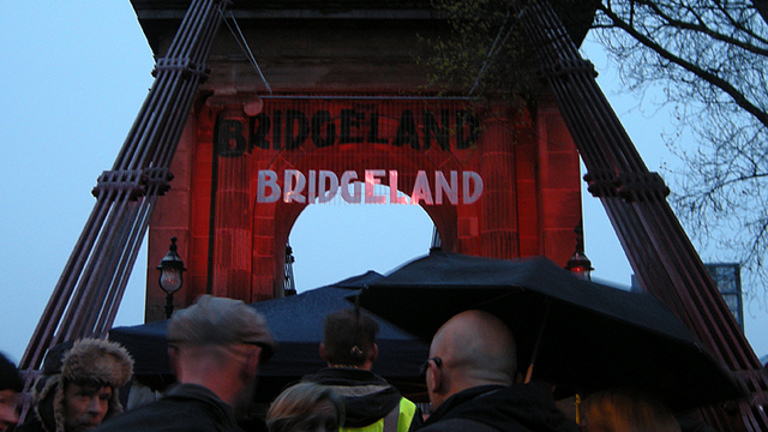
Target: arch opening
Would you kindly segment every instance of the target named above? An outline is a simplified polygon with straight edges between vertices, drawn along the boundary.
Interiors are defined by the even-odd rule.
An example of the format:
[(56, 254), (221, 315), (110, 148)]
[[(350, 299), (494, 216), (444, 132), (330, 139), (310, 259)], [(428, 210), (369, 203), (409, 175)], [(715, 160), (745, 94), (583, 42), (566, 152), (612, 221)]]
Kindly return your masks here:
[[(293, 271), (297, 293), (320, 287), (365, 273), (370, 270), (383, 274), (410, 260), (428, 253), (431, 245), (434, 223), (422, 206), (407, 204), (349, 204), (336, 197), (330, 204), (307, 205), (298, 217), (289, 234), (289, 242), (294, 255)], [(388, 197), (391, 189), (384, 185), (377, 185), (375, 194)]]

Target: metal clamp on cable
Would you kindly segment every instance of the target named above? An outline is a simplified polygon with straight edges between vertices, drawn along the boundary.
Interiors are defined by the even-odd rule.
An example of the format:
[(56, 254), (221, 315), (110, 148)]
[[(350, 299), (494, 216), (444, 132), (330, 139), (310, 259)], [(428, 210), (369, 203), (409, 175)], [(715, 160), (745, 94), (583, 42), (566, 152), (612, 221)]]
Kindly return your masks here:
[(158, 196), (164, 195), (170, 188), (170, 181), (173, 180), (174, 176), (169, 169), (160, 167), (150, 167), (144, 169), (144, 173), (147, 180), (147, 190), (154, 190), (154, 194)]
[[(143, 196), (145, 192), (146, 177), (141, 170), (115, 170), (111, 171), (105, 171), (98, 177), (97, 184), (92, 190), (92, 194), (98, 199), (104, 198), (104, 193), (115, 191), (127, 191), (129, 200), (134, 201)], [(109, 199), (113, 200), (116, 198), (115, 194), (110, 194)]]
[(557, 61), (541, 69), (539, 73), (542, 78), (547, 79), (551, 79), (578, 73), (583, 73), (595, 78), (598, 75), (592, 62), (581, 59), (558, 59)]
[(158, 60), (152, 73), (152, 77), (157, 77), (157, 74), (162, 71), (181, 71), (184, 78), (188, 78), (191, 76), (197, 76), (201, 83), (206, 81), (208, 78), (211, 70), (203, 64), (197, 64), (193, 62), (188, 58), (167, 58), (165, 57)]
[(599, 198), (608, 197), (614, 197), (618, 196), (615, 179), (616, 177), (614, 170), (600, 170), (598, 171), (592, 171), (584, 175), (583, 179), (587, 182), (588, 186), (587, 190), (595, 197)]
[(628, 202), (641, 202), (664, 201), (670, 192), (661, 176), (656, 172), (633, 172), (631, 173), (621, 173), (616, 180), (616, 187), (618, 191), (618, 196)]

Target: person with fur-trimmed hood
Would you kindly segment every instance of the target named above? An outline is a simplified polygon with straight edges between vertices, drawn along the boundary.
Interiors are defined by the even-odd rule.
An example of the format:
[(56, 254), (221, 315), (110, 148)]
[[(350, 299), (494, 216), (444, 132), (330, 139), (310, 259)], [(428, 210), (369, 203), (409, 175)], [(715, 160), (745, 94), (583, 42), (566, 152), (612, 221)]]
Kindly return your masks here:
[(35, 384), (34, 397), (36, 402), (34, 418), (29, 418), (24, 424), (17, 427), (16, 432), (81, 432), (90, 430), (98, 426), (105, 420), (122, 412), (122, 406), (119, 401), (118, 389), (130, 380), (133, 367), (133, 360), (125, 348), (120, 344), (100, 339), (88, 338), (56, 345), (48, 351), (43, 366), (42, 375)]

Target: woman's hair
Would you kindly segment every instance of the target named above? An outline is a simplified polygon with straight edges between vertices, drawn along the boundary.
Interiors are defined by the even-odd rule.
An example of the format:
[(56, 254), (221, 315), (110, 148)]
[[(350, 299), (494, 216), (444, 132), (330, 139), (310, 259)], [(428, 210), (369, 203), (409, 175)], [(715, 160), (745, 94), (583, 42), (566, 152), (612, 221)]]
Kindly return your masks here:
[(339, 397), (335, 395), (329, 387), (314, 383), (304, 382), (293, 385), (283, 391), (271, 404), (266, 417), (266, 421), (269, 432), (299, 432), (309, 430), (316, 430), (317, 425), (323, 425), (326, 431), (336, 431), (343, 424), (344, 412), (344, 406)]
[(580, 408), (582, 425), (589, 431), (620, 432), (679, 432), (680, 430), (678, 422), (667, 408), (653, 397), (639, 392), (620, 390), (609, 390), (592, 394), (581, 403)]

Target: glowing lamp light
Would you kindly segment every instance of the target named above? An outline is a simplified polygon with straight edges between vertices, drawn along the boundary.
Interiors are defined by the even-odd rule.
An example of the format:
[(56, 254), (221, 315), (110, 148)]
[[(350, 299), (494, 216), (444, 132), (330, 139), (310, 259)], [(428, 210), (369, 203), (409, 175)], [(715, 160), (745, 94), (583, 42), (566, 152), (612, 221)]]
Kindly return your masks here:
[(591, 265), (591, 261), (587, 257), (584, 252), (580, 251), (576, 251), (568, 261), (564, 269), (571, 271), (578, 277), (585, 280), (591, 280), (591, 271), (595, 269)]
[(172, 237), (169, 250), (163, 258), (157, 268), (160, 272), (159, 281), (160, 288), (166, 293), (166, 301), (165, 308), (166, 318), (170, 318), (173, 311), (173, 295), (182, 287), (183, 281), (183, 273), (186, 269), (182, 260), (177, 252), (176, 237)]

